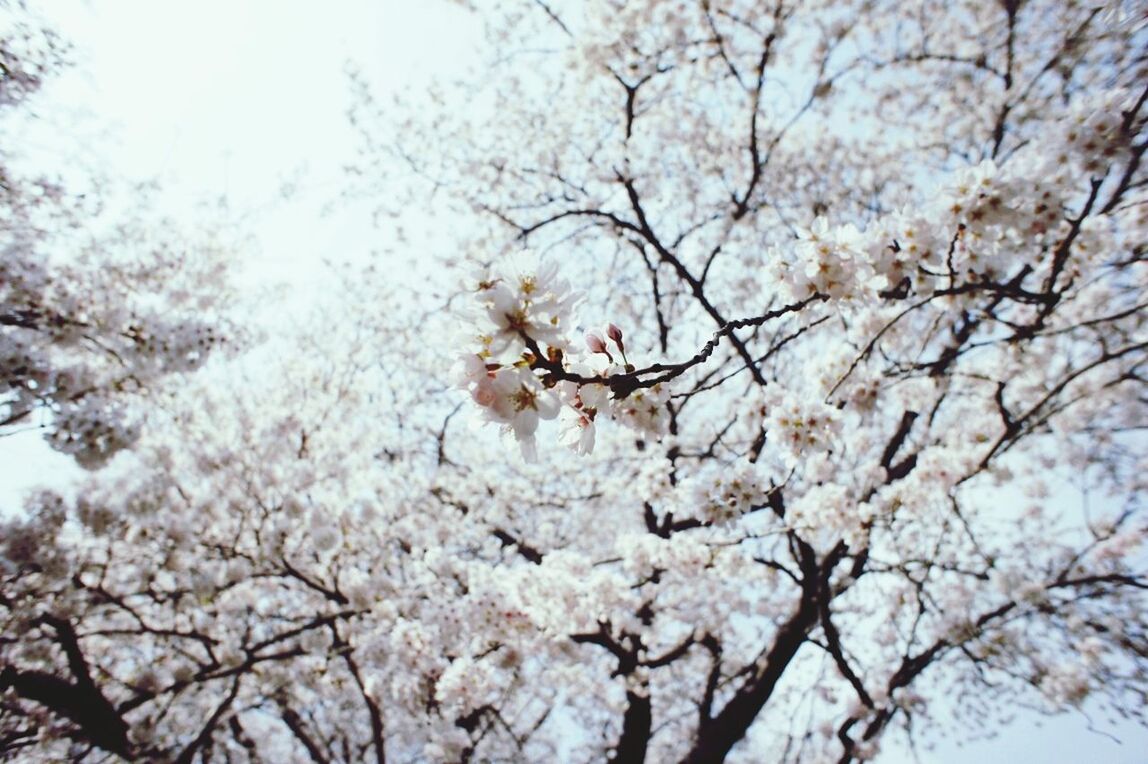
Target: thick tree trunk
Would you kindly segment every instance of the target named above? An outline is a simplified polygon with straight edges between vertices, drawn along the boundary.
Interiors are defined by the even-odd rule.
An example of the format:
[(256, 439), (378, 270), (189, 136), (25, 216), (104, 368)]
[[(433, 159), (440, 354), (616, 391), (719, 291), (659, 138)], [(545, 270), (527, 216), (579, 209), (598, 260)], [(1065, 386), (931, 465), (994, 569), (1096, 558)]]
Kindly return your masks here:
[(694, 747), (683, 760), (683, 764), (712, 764), (723, 761), (730, 751), (745, 735), (771, 696), (785, 670), (804, 642), (807, 635), (818, 621), (817, 589), (807, 586), (797, 611), (781, 628), (772, 647), (760, 663), (760, 667), (717, 716), (701, 724)]

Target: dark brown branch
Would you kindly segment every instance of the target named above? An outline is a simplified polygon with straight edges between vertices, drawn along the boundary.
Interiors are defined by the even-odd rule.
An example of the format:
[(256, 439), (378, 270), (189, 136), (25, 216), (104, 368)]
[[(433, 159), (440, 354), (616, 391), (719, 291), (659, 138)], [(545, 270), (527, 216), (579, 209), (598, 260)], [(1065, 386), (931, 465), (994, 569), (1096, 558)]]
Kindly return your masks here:
[(520, 555), (528, 561), (534, 564), (541, 564), (544, 555), (538, 550), (503, 530), (495, 528), (491, 533), (502, 543), (503, 547), (515, 547)]
[(891, 472), (893, 459), (904, 443), (910, 432), (913, 424), (919, 415), (916, 411), (906, 410), (903, 414), (897, 429), (886, 446), (881, 458), (881, 465)]
[(540, 7), (553, 22), (568, 36), (572, 36), (571, 31), (558, 15), (551, 9), (547, 3), (542, 0), (534, 0), (535, 4)]
[(598, 632), (573, 634), (570, 638), (577, 644), (593, 644), (603, 647), (618, 660), (620, 666), (611, 674), (614, 677), (631, 673), (637, 665), (637, 659), (633, 652), (628, 650), (611, 636), (608, 623), (600, 622)]
[(708, 650), (711, 656), (711, 667), (707, 675), (705, 688), (702, 700), (699, 706), (699, 727), (711, 720), (714, 696), (721, 676), (722, 658), (723, 649), (719, 640), (711, 634), (707, 634), (700, 643)]
[(229, 693), (214, 711), (198, 735), (189, 743), (175, 760), (175, 764), (191, 764), (197, 751), (205, 745), (211, 737), (220, 720), (230, 707), (238, 693), (241, 680), (241, 676), (236, 676), (233, 681)]
[[(819, 600), (822, 588), (821, 579), (832, 570), (832, 563), (827, 562), (824, 574), (818, 566), (814, 549), (792, 533), (790, 539), (803, 574), (803, 591), (797, 609), (785, 623), (781, 624), (771, 646), (752, 664), (746, 667), (747, 680), (715, 717), (704, 713), (693, 746), (683, 761), (689, 764), (706, 764), (723, 761), (734, 745), (743, 738), (773, 693), (779, 680), (819, 619)], [(774, 495), (781, 501), (779, 490)]]
[(355, 682), (368, 713), (372, 735), (371, 740), (377, 764), (385, 764), (386, 760), (385, 749), (385, 730), (381, 711), (378, 705), (370, 695), (367, 690), (357, 663), (354, 659), (350, 645), (343, 639), (333, 621), (330, 626), (333, 637), (335, 651), (341, 654), (347, 667)]
[(319, 746), (307, 731), (304, 721), (297, 711), (287, 705), (285, 701), (280, 701), (282, 719), (292, 733), (306, 749), (311, 760), (317, 764), (328, 764), (328, 760)]
[(841, 674), (853, 688), (862, 704), (868, 708), (874, 708), (873, 701), (856, 674), (849, 665), (844, 653), (841, 643), (840, 635), (832, 620), (828, 596), (824, 596), (820, 604), (820, 615), (822, 628), (825, 634), (826, 642), (826, 647)]
[(765, 74), (771, 54), (773, 44), (776, 38), (776, 32), (771, 32), (764, 41), (762, 53), (756, 69), (756, 79), (751, 109), (749, 154), (751, 162), (751, 177), (741, 198), (735, 200), (735, 208), (732, 216), (734, 220), (739, 220), (745, 216), (749, 210), (749, 203), (762, 175), (764, 164), (758, 137), (758, 117), (765, 80)]
[(648, 659), (642, 664), (650, 668), (657, 668), (665, 666), (677, 660), (686, 654), (692, 646), (699, 642), (691, 635), (682, 642), (658, 658)]
[(127, 723), (92, 679), (75, 631), (67, 620), (52, 616), (45, 616), (40, 620), (56, 632), (57, 640), (64, 652), (75, 683), (41, 671), (21, 671), (12, 666), (6, 666), (0, 674), (0, 689), (10, 688), (23, 698), (37, 702), (78, 725), (84, 739), (96, 746), (130, 760), (132, 756)]
[(703, 721), (691, 749), (683, 761), (689, 764), (707, 764), (723, 761), (733, 746), (743, 738), (771, 696), (783, 673), (804, 642), (809, 631), (817, 620), (816, 595), (806, 591), (796, 612), (781, 627), (768, 652), (751, 667), (752, 673), (745, 683), (717, 715)]
[(311, 579), (291, 565), (284, 556), (282, 562), (285, 571), (287, 575), (301, 582), (310, 589), (320, 593), (329, 600), (340, 605), (345, 605), (349, 604), (348, 599), (341, 593), (334, 589), (328, 588)]
[[(551, 384), (561, 381), (570, 381), (581, 385), (598, 384), (608, 387), (616, 398), (623, 399), (638, 389), (646, 389), (671, 380), (710, 358), (724, 336), (744, 349), (744, 345), (731, 334), (738, 329), (760, 326), (781, 316), (799, 311), (813, 303), (827, 300), (825, 295), (815, 294), (800, 301), (755, 317), (739, 319), (723, 323), (706, 344), (692, 358), (677, 364), (655, 364), (625, 373), (606, 377), (598, 376), (584, 376), (568, 371), (559, 358), (552, 358), (542, 350), (534, 339), (522, 332), (522, 338), (534, 357), (532, 364), (534, 368), (543, 370), (545, 374), (544, 381)], [(750, 368), (756, 377), (761, 377), (757, 365), (750, 359)]]
[[(681, 280), (688, 284), (696, 300), (718, 325), (724, 327), (728, 322), (706, 297), (701, 282), (693, 276), (680, 260), (667, 250), (653, 230), (647, 218), (638, 193), (632, 180), (619, 175), (618, 179), (625, 187), (632, 209), (638, 219), (638, 231), (659, 255), (662, 261), (670, 265), (678, 275)], [(730, 340), (734, 348), (743, 359), (757, 383), (764, 386), (766, 381), (742, 341), (731, 333)]]

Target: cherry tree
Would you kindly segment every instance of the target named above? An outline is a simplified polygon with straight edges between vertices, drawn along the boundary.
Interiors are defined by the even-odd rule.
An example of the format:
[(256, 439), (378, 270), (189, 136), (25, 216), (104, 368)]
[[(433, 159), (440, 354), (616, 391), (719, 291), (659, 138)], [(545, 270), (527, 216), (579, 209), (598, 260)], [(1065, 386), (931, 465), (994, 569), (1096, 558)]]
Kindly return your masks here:
[[(137, 438), (144, 411), (136, 403), (167, 374), (195, 370), (233, 331), (223, 325), (221, 313), (227, 302), (225, 240), (220, 230), (191, 234), (157, 212), (148, 201), (157, 190), (113, 181), (103, 173), (69, 168), (53, 174), (27, 168), (31, 163), (9, 144), (0, 149), (0, 316), (0, 435), (33, 428), (42, 429), (49, 444), (88, 468), (97, 468)], [(33, 126), (13, 124), (28, 119), (37, 90), (67, 64), (68, 46), (19, 4), (8, 9), (0, 37), (0, 117), (15, 136), (29, 133)]]
[(364, 139), (351, 190), (378, 198), (379, 220), (407, 228), (416, 202), (436, 215), (435, 242), (405, 271), (351, 268), (309, 315), (227, 367), (225, 382), (199, 374), (156, 411), (131, 452), (91, 478), (73, 501), (45, 492), (5, 529), (0, 594), (0, 749), (11, 758), (289, 761), (849, 761), (874, 759), (889, 736), (917, 742), (997, 724), (1017, 705), (1048, 713), (1091, 708), (1143, 722), (1148, 664), (1144, 438), (1146, 73), (1144, 20), (1120, 3), (959, 3), (478, 0), (467, 7), (488, 26), (490, 68), (408, 102), (374, 104), (365, 83), (355, 118)]

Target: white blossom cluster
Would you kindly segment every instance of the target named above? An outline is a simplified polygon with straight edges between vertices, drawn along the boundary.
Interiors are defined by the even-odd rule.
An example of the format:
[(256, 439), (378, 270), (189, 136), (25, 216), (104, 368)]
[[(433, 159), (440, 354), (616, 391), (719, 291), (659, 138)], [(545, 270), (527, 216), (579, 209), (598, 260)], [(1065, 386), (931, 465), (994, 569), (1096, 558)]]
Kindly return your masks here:
[(808, 390), (773, 391), (771, 404), (768, 408), (765, 427), (772, 449), (786, 467), (792, 468), (811, 456), (832, 449), (843, 431), (843, 418), (838, 408), (819, 399)]
[[(194, 371), (214, 352), (235, 338), (235, 330), (226, 325), (219, 310), (229, 296), (220, 279), (222, 260), (210, 261), (223, 253), (206, 244), (201, 250), (203, 259), (186, 266), (176, 248), (182, 246), (174, 236), (146, 255), (157, 261), (98, 262), (91, 251), (59, 256), (44, 242), (17, 249), (0, 264), (0, 310), (6, 318), (0, 331), (5, 341), (0, 354), (0, 426), (19, 425), (40, 417), (49, 444), (88, 468), (98, 467), (138, 438), (141, 417), (131, 403), (166, 376)], [(140, 295), (154, 286), (156, 293), (168, 288), (172, 303), (160, 309), (151, 296)], [(130, 243), (109, 240), (87, 242), (86, 247), (131, 247)], [(75, 290), (75, 283), (86, 283), (85, 289)], [(3, 229), (0, 238), (14, 232)]]
[(762, 507), (768, 499), (768, 486), (764, 485), (758, 470), (745, 462), (728, 467), (700, 472), (682, 483), (679, 488), (681, 517), (695, 517), (708, 524), (717, 525), (731, 523), (746, 513)]
[[(664, 431), (667, 388), (661, 384), (642, 387), (622, 395), (611, 393), (609, 377), (634, 371), (626, 361), (622, 331), (611, 324), (606, 334), (616, 347), (617, 359), (599, 334), (586, 334), (587, 353), (574, 350), (568, 334), (579, 297), (559, 276), (557, 265), (523, 253), (505, 274), (484, 273), (472, 287), (478, 307), (472, 318), (479, 324), (478, 351), (465, 353), (457, 367), (456, 379), (481, 409), (486, 420), (498, 424), (514, 436), (528, 462), (537, 459), (535, 434), (542, 420), (562, 419), (559, 440), (581, 455), (593, 452), (596, 436), (596, 422), (603, 415), (637, 431), (657, 435)], [(564, 379), (552, 375), (551, 368), (570, 372), (578, 380)], [(609, 359), (605, 365), (595, 361), (599, 354)]]
[(798, 300), (817, 293), (842, 300), (869, 300), (903, 290), (926, 298), (939, 289), (955, 289), (978, 282), (1006, 281), (1019, 266), (1041, 267), (1037, 258), (1055, 247), (1068, 229), (1073, 204), (1080, 205), (1072, 182), (1098, 174), (1130, 149), (1119, 125), (1135, 96), (1123, 92), (1107, 94), (1100, 103), (1076, 104), (1073, 114), (1003, 167), (990, 158), (955, 172), (923, 202), (909, 204), (899, 211), (876, 220), (861, 230), (851, 223), (834, 226), (819, 216), (809, 229), (800, 229), (795, 244), (770, 248), (764, 257), (773, 279)]
[(1079, 706), (1090, 693), (1092, 681), (1086, 666), (1066, 663), (1049, 667), (1039, 681), (1039, 688), (1056, 707), (1072, 706)]

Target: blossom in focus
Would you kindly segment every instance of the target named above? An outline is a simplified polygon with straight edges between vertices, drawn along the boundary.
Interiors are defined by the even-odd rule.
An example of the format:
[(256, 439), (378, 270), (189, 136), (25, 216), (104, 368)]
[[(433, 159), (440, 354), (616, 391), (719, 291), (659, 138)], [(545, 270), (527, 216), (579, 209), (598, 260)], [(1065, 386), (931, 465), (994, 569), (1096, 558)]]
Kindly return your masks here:
[(530, 255), (523, 255), (505, 278), (486, 277), (478, 281), (476, 293), (481, 309), (495, 330), (491, 334), (490, 352), (497, 353), (507, 349), (524, 336), (551, 347), (562, 348), (568, 344), (564, 333), (571, 309), (576, 301), (567, 283), (557, 277), (557, 265), (537, 260), (530, 264)]
[(555, 419), (561, 406), (555, 395), (542, 387), (537, 378), (528, 368), (510, 367), (490, 373), (487, 378), (479, 380), (471, 386), (471, 395), (474, 401), (483, 408), (488, 420), (503, 425), (505, 430), (512, 433), (521, 445), (524, 456), (531, 460), (535, 453), (534, 435), (541, 419)]

